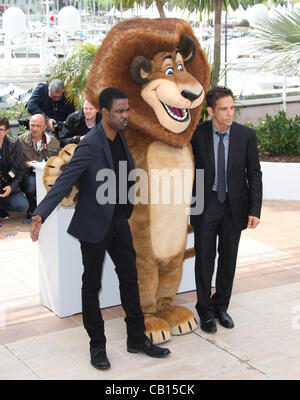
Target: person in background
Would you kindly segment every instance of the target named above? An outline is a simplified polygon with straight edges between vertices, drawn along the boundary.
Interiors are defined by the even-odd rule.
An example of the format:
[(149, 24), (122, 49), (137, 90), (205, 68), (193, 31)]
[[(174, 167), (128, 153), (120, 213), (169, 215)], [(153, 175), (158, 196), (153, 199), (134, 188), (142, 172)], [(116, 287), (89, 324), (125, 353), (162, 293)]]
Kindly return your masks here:
[(25, 195), (21, 190), (21, 184), (25, 171), (23, 153), (20, 144), (12, 139), (7, 134), (9, 130), (9, 121), (6, 117), (0, 116), (0, 219), (8, 219), (9, 215), (7, 211), (25, 211), (28, 209), (29, 205)]
[(29, 202), (29, 206), (27, 214), (27, 218), (31, 218), (31, 214), (36, 207), (36, 181), (34, 168), (34, 164), (37, 162), (45, 161), (50, 157), (58, 154), (59, 146), (58, 140), (52, 135), (45, 132), (46, 126), (46, 120), (43, 114), (35, 114), (30, 119), (29, 126), (30, 130), (18, 136), (18, 141), (20, 144), (23, 151), (25, 166), (25, 175), (22, 184), (22, 188)]
[(64, 122), (62, 130), (59, 133), (59, 139), (61, 147), (63, 147), (70, 143), (78, 144), (79, 142), (90, 129), (100, 122), (101, 116), (96, 109), (86, 98), (83, 103), (83, 107), (80, 111), (76, 111), (68, 116), (65, 122)]
[(40, 114), (44, 115), (49, 132), (57, 135), (57, 129), (54, 127), (58, 124), (61, 124), (67, 119), (68, 115), (75, 111), (74, 106), (68, 102), (65, 96), (64, 91), (64, 86), (61, 80), (57, 79), (53, 79), (49, 84), (38, 84), (31, 96), (27, 104), (27, 109), (31, 115)]

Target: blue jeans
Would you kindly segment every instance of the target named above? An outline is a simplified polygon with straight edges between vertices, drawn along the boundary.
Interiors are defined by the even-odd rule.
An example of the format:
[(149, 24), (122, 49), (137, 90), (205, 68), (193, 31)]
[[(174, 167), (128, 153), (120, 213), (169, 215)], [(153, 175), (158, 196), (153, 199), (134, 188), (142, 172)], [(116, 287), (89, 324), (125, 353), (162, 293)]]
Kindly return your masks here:
[(22, 189), (24, 192), (26, 196), (29, 203), (29, 211), (32, 212), (35, 210), (37, 204), (36, 203), (36, 179), (35, 174), (30, 174), (25, 177), (22, 184)]
[(25, 196), (23, 192), (19, 192), (11, 194), (5, 198), (0, 198), (0, 210), (5, 211), (25, 211), (29, 208), (29, 203)]

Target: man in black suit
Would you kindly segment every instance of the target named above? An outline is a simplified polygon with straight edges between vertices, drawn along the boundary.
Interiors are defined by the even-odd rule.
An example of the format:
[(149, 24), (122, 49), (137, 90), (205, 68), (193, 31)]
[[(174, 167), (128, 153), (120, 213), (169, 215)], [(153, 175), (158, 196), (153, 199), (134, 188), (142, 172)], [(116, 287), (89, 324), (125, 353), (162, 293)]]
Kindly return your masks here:
[[(192, 144), (195, 161), (195, 168), (204, 170), (204, 208), (202, 214), (194, 216), (191, 208), (191, 223), (194, 227), (195, 247), (196, 258), (195, 263), (195, 275), (197, 294), (197, 300), (196, 309), (199, 315), (202, 330), (212, 333), (217, 331), (215, 319), (217, 317), (221, 325), (227, 328), (234, 328), (234, 323), (227, 311), (230, 300), (236, 265), (237, 254), (241, 231), (246, 228), (254, 229), (259, 224), (262, 199), (262, 177), (259, 160), (255, 131), (245, 126), (233, 122), (234, 110), (234, 98), (231, 90), (223, 87), (215, 87), (208, 91), (206, 98), (208, 113), (212, 120), (199, 124), (192, 138)], [(211, 285), (215, 262), (217, 237), (218, 239), (218, 260), (215, 293), (211, 297)]]
[[(129, 111), (128, 97), (121, 90), (114, 88), (107, 88), (100, 93), (99, 100), (99, 107), (102, 114), (102, 122), (98, 124), (88, 132), (78, 145), (72, 159), (49, 192), (33, 213), (31, 235), (33, 241), (37, 240), (43, 222), (77, 181), (79, 182), (79, 198), (68, 231), (72, 235), (80, 240), (84, 272), (82, 278), (82, 310), (84, 326), (90, 338), (90, 344), (91, 364), (97, 368), (106, 369), (110, 367), (105, 348), (106, 342), (104, 331), (104, 324), (99, 306), (99, 293), (101, 286), (102, 266), (106, 250), (115, 264), (120, 286), (120, 290), (122, 305), (126, 314), (127, 338), (127, 350), (133, 353), (142, 352), (153, 357), (163, 357), (170, 353), (169, 349), (157, 347), (151, 343), (145, 334), (144, 316), (141, 310), (137, 280), (137, 273), (135, 261), (135, 253), (128, 221), (134, 206), (128, 201), (125, 205), (119, 198), (124, 197), (124, 193), (119, 193), (119, 162), (126, 165), (126, 175), (134, 169), (134, 164), (128, 149), (122, 130), (127, 126)], [(108, 182), (112, 172), (115, 178)], [(107, 199), (104, 194), (109, 191)]]

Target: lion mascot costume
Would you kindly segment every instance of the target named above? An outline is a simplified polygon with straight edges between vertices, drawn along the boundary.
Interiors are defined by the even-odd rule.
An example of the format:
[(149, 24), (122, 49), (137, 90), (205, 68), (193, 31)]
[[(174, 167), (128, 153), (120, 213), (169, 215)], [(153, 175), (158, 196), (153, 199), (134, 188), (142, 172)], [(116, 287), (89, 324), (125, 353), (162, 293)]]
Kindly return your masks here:
[[(93, 60), (85, 91), (87, 99), (98, 109), (98, 96), (105, 87), (116, 87), (124, 91), (129, 99), (130, 111), (128, 127), (124, 133), (137, 170), (147, 171), (147, 178), (136, 182), (136, 198), (143, 191), (148, 193), (148, 201), (136, 201), (132, 215), (129, 221), (135, 249), (141, 305), (145, 317), (146, 333), (153, 343), (162, 343), (171, 339), (171, 335), (180, 335), (193, 331), (197, 325), (193, 314), (187, 307), (171, 305), (182, 278), (183, 262), (186, 257), (186, 246), (188, 229), (189, 207), (192, 194), (194, 163), (190, 141), (199, 119), (209, 82), (209, 66), (205, 55), (191, 27), (186, 21), (179, 19), (143, 19), (137, 18), (118, 23), (108, 33)], [(170, 192), (174, 193), (175, 186), (174, 171), (180, 175), (184, 171), (191, 171), (189, 182), (184, 182), (186, 201), (164, 203), (151, 201), (158, 186), (153, 184), (154, 175), (158, 170), (161, 178), (169, 178)]]
[[(151, 175), (153, 171), (193, 170), (193, 156), (190, 141), (199, 119), (209, 82), (209, 68), (207, 59), (191, 27), (186, 21), (179, 19), (131, 19), (117, 24), (108, 33), (94, 58), (86, 87), (86, 96), (93, 105), (98, 108), (98, 95), (105, 87), (116, 87), (124, 91), (129, 99), (130, 111), (128, 127), (125, 131), (126, 139), (137, 169), (142, 169), (148, 173), (147, 187), (149, 198), (151, 198)], [(154, 343), (161, 343), (171, 339), (171, 334), (178, 335), (192, 331), (197, 327), (193, 313), (187, 308), (171, 304), (177, 292), (182, 276), (182, 268), (186, 247), (188, 223), (187, 203), (177, 204), (151, 204), (150, 199), (148, 204), (137, 203), (129, 221), (135, 249), (141, 305), (145, 318), (147, 334)], [(190, 180), (189, 191), (192, 197), (192, 180)]]

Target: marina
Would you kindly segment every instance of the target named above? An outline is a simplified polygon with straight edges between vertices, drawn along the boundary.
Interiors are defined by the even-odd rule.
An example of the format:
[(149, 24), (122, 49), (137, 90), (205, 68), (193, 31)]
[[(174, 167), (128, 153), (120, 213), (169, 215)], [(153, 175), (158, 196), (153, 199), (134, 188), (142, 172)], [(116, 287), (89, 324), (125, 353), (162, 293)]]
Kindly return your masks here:
[[(31, 92), (39, 82), (45, 82), (50, 68), (63, 58), (68, 57), (76, 45), (88, 42), (100, 45), (105, 35), (114, 24), (123, 19), (135, 17), (142, 17), (155, 18), (159, 17), (156, 7), (136, 7), (131, 10), (121, 12), (114, 7), (109, 10), (91, 14), (84, 10), (80, 10), (67, 6), (56, 13), (52, 11), (43, 16), (24, 14), (18, 7), (11, 7), (4, 11), (0, 19), (0, 109), (4, 109), (18, 101), (26, 102)], [(252, 47), (255, 37), (250, 29), (240, 28), (239, 23), (245, 18), (251, 19), (251, 9), (243, 10), (241, 7), (235, 11), (229, 8), (227, 14), (223, 10), (222, 19), (221, 66), (222, 80), (218, 83), (229, 86), (239, 100), (250, 100), (257, 97), (274, 98), (300, 95), (300, 78), (298, 74), (282, 75), (272, 71), (266, 71), (263, 58), (265, 52), (263, 48), (259, 50)], [(199, 14), (175, 9), (171, 10), (165, 9), (166, 17), (177, 17), (186, 19), (190, 22), (201, 45), (207, 54), (212, 54), (214, 41), (212, 22), (212, 15), (203, 16), (200, 22)], [(5, 29), (5, 15), (9, 10), (11, 15), (7, 20)]]

